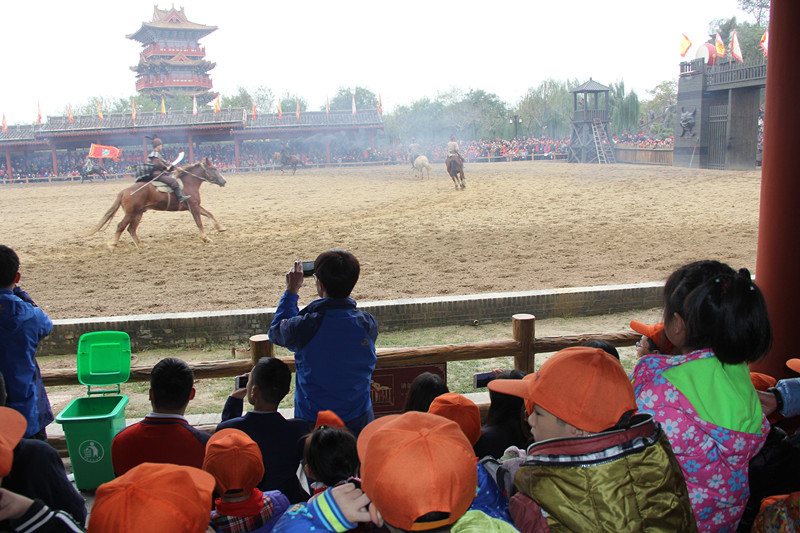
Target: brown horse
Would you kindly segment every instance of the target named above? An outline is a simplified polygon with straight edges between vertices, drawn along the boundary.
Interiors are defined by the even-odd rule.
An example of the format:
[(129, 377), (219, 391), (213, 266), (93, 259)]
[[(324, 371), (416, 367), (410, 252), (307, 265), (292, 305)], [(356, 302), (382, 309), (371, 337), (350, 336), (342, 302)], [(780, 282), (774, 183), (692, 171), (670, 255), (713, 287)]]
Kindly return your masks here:
[(212, 242), (206, 234), (200, 216), (205, 216), (212, 220), (218, 232), (226, 230), (209, 211), (200, 206), (199, 188), (204, 181), (225, 187), (226, 181), (206, 157), (201, 162), (176, 168), (176, 175), (183, 183), (183, 193), (192, 197), (187, 201), (179, 204), (173, 192), (163, 192), (157, 189), (154, 181), (144, 186), (137, 183), (121, 191), (113, 205), (109, 208), (95, 228), (83, 236), (93, 235), (108, 226), (120, 206), (124, 209), (125, 215), (118, 225), (115, 234), (106, 246), (113, 252), (123, 232), (127, 228), (138, 250), (141, 243), (136, 232), (144, 212), (148, 210), (169, 211), (190, 211), (200, 231), (200, 236), (204, 242)]
[(452, 179), (455, 185), (455, 189), (459, 191), (459, 187), (463, 190), (465, 187), (465, 181), (462, 162), (460, 158), (456, 157), (448, 156), (445, 161), (448, 173)]
[(280, 169), (283, 175), (285, 168), (290, 167), (292, 168), (292, 176), (296, 173), (297, 166), (301, 164), (304, 168), (308, 167), (300, 158), (294, 155), (283, 155), (279, 152), (275, 152), (272, 157), (271, 160), (281, 165)]

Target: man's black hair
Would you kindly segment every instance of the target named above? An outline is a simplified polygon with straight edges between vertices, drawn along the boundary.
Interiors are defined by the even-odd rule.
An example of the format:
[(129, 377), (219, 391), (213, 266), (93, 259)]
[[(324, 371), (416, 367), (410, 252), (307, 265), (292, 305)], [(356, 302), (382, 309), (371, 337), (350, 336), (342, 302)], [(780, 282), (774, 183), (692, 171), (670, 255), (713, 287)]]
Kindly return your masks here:
[(18, 255), (10, 248), (4, 245), (0, 245), (0, 287), (7, 287), (14, 283), (14, 279), (19, 270), (20, 261)]
[(278, 405), (289, 392), (291, 380), (291, 372), (288, 366), (284, 362), (277, 358), (273, 357), (262, 357), (253, 368), (250, 374), (250, 378), (259, 391), (261, 399), (266, 402)]
[(360, 272), (360, 265), (358, 259), (352, 254), (344, 250), (329, 250), (319, 255), (315, 261), (315, 275), (324, 286), (329, 296), (335, 298), (345, 298), (349, 296), (358, 279)]
[(193, 372), (186, 362), (177, 358), (164, 358), (153, 367), (150, 378), (150, 386), (152, 391), (154, 407), (172, 411), (180, 409), (186, 405), (189, 401), (194, 382)]

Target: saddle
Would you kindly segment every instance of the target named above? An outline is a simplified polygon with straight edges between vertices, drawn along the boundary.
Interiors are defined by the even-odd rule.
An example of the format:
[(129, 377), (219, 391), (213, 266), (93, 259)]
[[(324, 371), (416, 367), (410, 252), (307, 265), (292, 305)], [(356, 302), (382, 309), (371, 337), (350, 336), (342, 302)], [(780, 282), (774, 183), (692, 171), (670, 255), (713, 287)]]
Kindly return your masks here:
[[(156, 189), (157, 191), (166, 193), (168, 194), (173, 192), (172, 187), (158, 180), (153, 180), (152, 184)], [(182, 180), (177, 180), (179, 184), (181, 191), (183, 191), (184, 187)]]

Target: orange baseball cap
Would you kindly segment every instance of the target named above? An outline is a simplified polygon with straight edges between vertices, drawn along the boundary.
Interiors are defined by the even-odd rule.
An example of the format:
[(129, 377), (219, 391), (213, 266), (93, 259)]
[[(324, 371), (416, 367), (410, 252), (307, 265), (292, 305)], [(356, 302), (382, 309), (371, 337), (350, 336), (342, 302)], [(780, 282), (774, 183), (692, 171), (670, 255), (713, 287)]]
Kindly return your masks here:
[(213, 475), (197, 468), (170, 464), (142, 463), (119, 477), (98, 487), (88, 526), (88, 533), (104, 533), (113, 531), (117, 533), (131, 533), (145, 531), (152, 533), (192, 533), (205, 531), (209, 523), (215, 481)]
[(601, 349), (579, 346), (562, 350), (551, 356), (536, 373), (527, 375), (521, 380), (492, 380), (488, 385), (490, 390), (523, 398), (529, 415), (537, 405), (564, 421), (581, 430), (598, 433), (615, 426), (626, 412), (637, 410), (635, 395), (630, 381), (619, 361)]
[(27, 429), (27, 422), (24, 416), (16, 410), (4, 406), (0, 406), (0, 478), (6, 477), (10, 473), (13, 462), (13, 451), (24, 435)]
[(638, 321), (632, 320), (630, 324), (631, 329), (638, 333), (646, 336), (653, 340), (661, 353), (670, 354), (675, 350), (675, 346), (667, 337), (664, 332), (664, 323), (660, 322), (652, 325), (648, 325)]
[(459, 425), (473, 447), (481, 436), (481, 428), (480, 411), (477, 405), (471, 400), (460, 394), (454, 393), (445, 393), (435, 398), (429, 407), (428, 413), (438, 415), (453, 421)]
[(755, 372), (750, 372), (751, 381), (755, 389), (761, 391), (766, 391), (771, 387), (777, 386), (777, 379), (773, 377), (766, 374)]
[(321, 426), (326, 426), (339, 428), (343, 429), (347, 428), (345, 424), (341, 419), (334, 411), (330, 410), (326, 410), (322, 411), (319, 411), (317, 417), (315, 425), (315, 430)]
[[(470, 507), (477, 490), (477, 463), (473, 449), (458, 424), (441, 416), (419, 412), (408, 412), (403, 414), (385, 416), (370, 423), (361, 432), (357, 442), (358, 453), (361, 460), (362, 489), (374, 503), (387, 523), (397, 528), (410, 531), (422, 531), (438, 528), (455, 523)], [(433, 512), (445, 513), (447, 518), (430, 522), (416, 522), (420, 517)]]
[(786, 366), (792, 370), (798, 373), (800, 373), (800, 359), (794, 358), (786, 361)]
[(245, 433), (239, 429), (228, 428), (219, 431), (212, 435), (206, 445), (206, 451), (202, 469), (213, 475), (216, 481), (216, 490), (221, 495), (236, 495), (249, 494), (263, 478), (265, 469), (261, 452), (257, 444)]

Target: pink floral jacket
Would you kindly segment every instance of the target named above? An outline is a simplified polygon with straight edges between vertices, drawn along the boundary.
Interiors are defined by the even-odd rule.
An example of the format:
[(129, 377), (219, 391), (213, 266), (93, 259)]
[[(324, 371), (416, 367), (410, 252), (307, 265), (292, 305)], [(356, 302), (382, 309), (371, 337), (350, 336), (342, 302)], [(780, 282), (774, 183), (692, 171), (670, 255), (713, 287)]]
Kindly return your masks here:
[[(756, 433), (740, 431), (736, 428), (725, 428), (701, 419), (691, 401), (664, 376), (665, 372), (690, 362), (715, 356), (712, 350), (700, 350), (688, 354), (675, 356), (652, 355), (641, 358), (633, 371), (632, 380), (640, 411), (651, 413), (663, 427), (683, 472), (699, 530), (711, 532), (735, 531), (749, 496), (748, 463), (761, 450), (769, 430), (769, 424), (762, 412), (760, 432)], [(708, 384), (708, 397), (714, 398), (715, 383)]]

